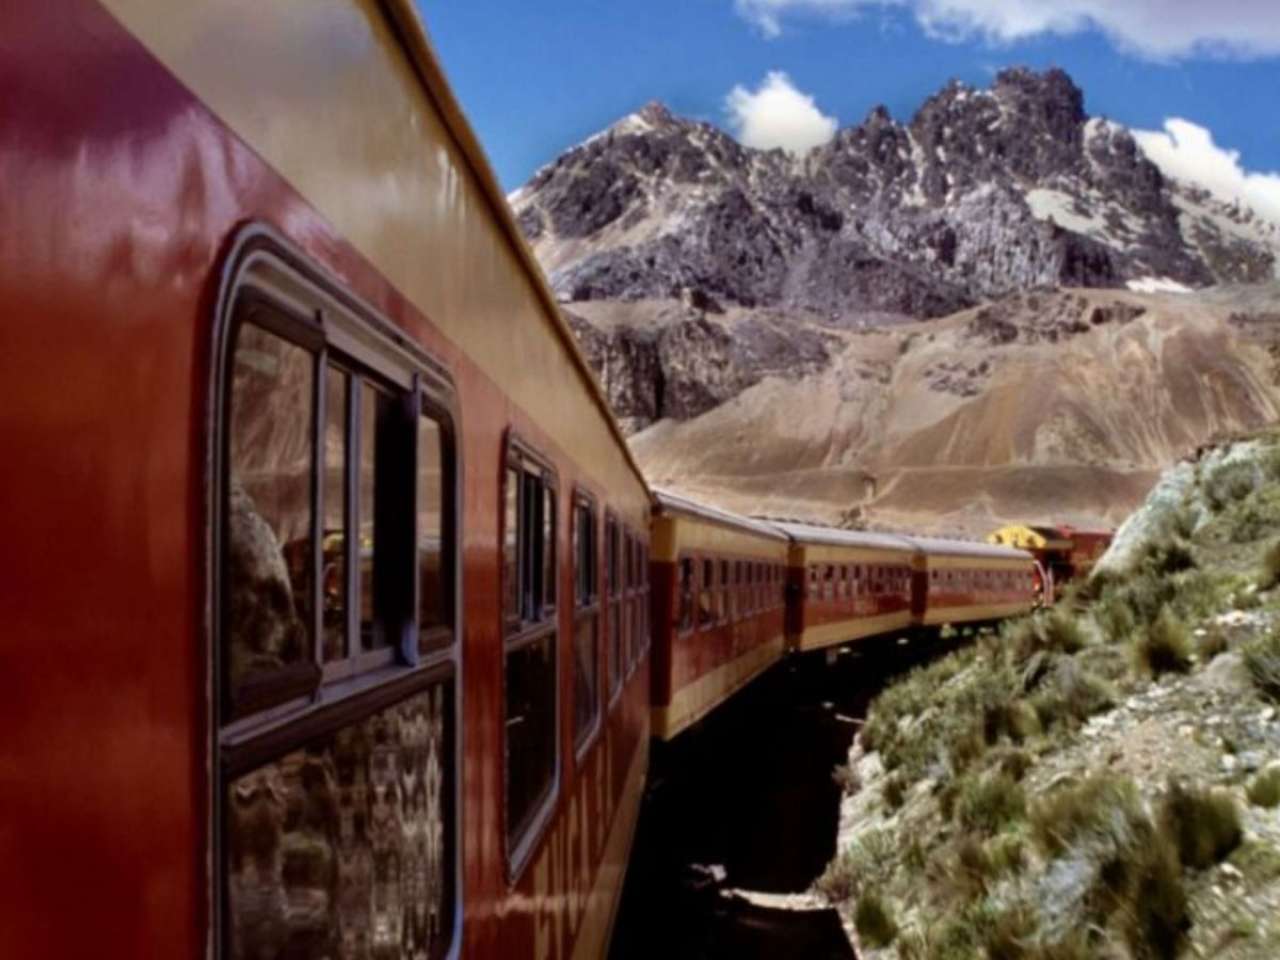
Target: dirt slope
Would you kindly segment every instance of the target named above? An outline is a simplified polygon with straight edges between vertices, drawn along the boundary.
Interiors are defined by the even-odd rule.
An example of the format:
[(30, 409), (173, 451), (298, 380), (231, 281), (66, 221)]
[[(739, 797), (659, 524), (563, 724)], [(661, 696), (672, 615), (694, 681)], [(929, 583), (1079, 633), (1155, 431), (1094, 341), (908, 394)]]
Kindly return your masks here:
[(632, 438), (633, 446), (651, 480), (749, 512), (848, 522), (859, 516), (873, 525), (980, 534), (1003, 520), (1058, 520), (1081, 524), (1116, 523), (1140, 503), (1161, 469), (1212, 437), (1255, 427), (1280, 419), (1280, 297), (1274, 287), (1216, 290), (1207, 295), (1141, 294), (1118, 291), (1066, 291), (1022, 294), (938, 320), (860, 331), (822, 329), (831, 363), (802, 377), (768, 376), (721, 405), (688, 421), (661, 420)]

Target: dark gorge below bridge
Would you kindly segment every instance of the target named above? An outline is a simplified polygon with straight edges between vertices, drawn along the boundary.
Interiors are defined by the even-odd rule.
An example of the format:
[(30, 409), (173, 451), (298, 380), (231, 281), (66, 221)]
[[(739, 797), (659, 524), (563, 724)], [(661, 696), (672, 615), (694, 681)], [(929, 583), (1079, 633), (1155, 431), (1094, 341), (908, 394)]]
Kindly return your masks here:
[(831, 773), (844, 762), (868, 705), (891, 677), (954, 648), (935, 636), (899, 644), (897, 637), (861, 643), (829, 665), (819, 656), (793, 657), (783, 661), (700, 724), (668, 744), (656, 744), (651, 781), (645, 797), (611, 949), (610, 960), (752, 960), (758, 958), (803, 957), (815, 960), (851, 960), (855, 957), (835, 909), (803, 896), (834, 856), (842, 793)]

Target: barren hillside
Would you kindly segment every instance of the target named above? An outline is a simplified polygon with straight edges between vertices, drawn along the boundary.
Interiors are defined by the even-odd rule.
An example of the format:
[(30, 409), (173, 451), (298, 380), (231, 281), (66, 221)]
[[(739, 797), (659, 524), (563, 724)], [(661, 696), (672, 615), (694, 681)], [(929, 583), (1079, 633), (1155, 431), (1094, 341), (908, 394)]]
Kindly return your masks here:
[[(653, 481), (712, 498), (738, 510), (848, 521), (859, 517), (870, 525), (978, 533), (1003, 520), (1057, 520), (1085, 524), (1118, 522), (1142, 500), (1162, 468), (1211, 438), (1273, 422), (1280, 413), (1280, 300), (1274, 289), (1240, 288), (1206, 295), (1157, 295), (1091, 290), (1023, 294), (937, 320), (856, 332), (799, 325), (797, 338), (813, 338), (830, 357), (825, 368), (800, 375), (767, 375), (726, 402), (686, 421), (664, 419), (633, 436), (633, 447)], [(764, 323), (753, 315), (728, 315), (721, 321), (730, 332), (743, 323)]]

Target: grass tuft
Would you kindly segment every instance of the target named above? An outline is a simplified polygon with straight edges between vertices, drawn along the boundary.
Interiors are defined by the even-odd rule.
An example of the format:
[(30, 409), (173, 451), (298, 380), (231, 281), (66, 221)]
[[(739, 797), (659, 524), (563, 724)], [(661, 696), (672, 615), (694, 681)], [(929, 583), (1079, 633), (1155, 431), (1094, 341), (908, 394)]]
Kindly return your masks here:
[(1138, 664), (1143, 671), (1156, 676), (1171, 672), (1186, 673), (1192, 665), (1192, 649), (1190, 635), (1185, 625), (1170, 609), (1165, 608), (1135, 644), (1134, 649)]
[(1205, 633), (1197, 640), (1197, 653), (1201, 661), (1207, 664), (1228, 649), (1228, 644), (1226, 632), (1221, 626), (1215, 623), (1210, 625), (1205, 629)]
[(1130, 888), (1127, 892), (1128, 909), (1123, 912), (1123, 931), (1133, 956), (1139, 960), (1173, 960), (1182, 952), (1191, 923), (1187, 897), (1177, 851), (1168, 838), (1157, 834), (1149, 844), (1139, 848)]
[(1191, 869), (1203, 869), (1220, 862), (1239, 846), (1243, 835), (1239, 813), (1232, 798), (1224, 792), (1186, 786), (1174, 780), (1170, 784), (1161, 806), (1160, 821), (1162, 828), (1175, 841), (1180, 862)]
[(879, 949), (889, 946), (898, 935), (898, 929), (888, 905), (878, 893), (871, 889), (866, 889), (858, 897), (854, 914), (854, 924), (860, 938), (870, 947)]
[(1280, 768), (1274, 766), (1257, 775), (1249, 785), (1247, 791), (1249, 802), (1255, 806), (1266, 808), (1274, 808), (1280, 805)]
[(1249, 644), (1244, 651), (1245, 663), (1255, 686), (1263, 696), (1273, 701), (1280, 702), (1280, 632), (1273, 631)]
[(1265, 591), (1273, 589), (1280, 581), (1280, 539), (1270, 545), (1263, 554), (1260, 573), (1258, 579), (1259, 589)]
[(1252, 463), (1238, 461), (1233, 463), (1219, 465), (1205, 478), (1202, 484), (1207, 502), (1214, 512), (1221, 512), (1233, 503), (1245, 499), (1253, 492), (1258, 480), (1258, 471)]
[(956, 805), (956, 815), (960, 823), (966, 828), (989, 835), (1024, 819), (1026, 815), (1026, 799), (1022, 786), (1007, 773), (999, 772), (978, 777), (967, 777), (962, 781)]
[(854, 795), (860, 791), (862, 785), (856, 770), (847, 763), (837, 765), (832, 771), (832, 780), (839, 786), (843, 794)]

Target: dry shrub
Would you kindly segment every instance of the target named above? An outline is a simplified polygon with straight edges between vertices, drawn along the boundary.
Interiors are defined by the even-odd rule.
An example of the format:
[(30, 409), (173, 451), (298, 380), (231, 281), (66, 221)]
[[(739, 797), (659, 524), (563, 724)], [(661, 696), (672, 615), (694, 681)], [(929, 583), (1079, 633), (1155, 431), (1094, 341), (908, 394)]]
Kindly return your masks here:
[(1259, 470), (1252, 463), (1238, 461), (1233, 463), (1223, 464), (1214, 469), (1204, 480), (1202, 484), (1206, 498), (1211, 508), (1216, 512), (1220, 512), (1234, 502), (1245, 499), (1253, 492), (1258, 481)]
[(881, 948), (889, 946), (897, 936), (898, 929), (889, 906), (877, 892), (871, 889), (866, 889), (859, 896), (854, 911), (854, 924), (860, 938), (871, 948)]
[(836, 766), (832, 772), (832, 779), (840, 788), (843, 794), (853, 795), (859, 792), (862, 785), (856, 770), (848, 762)]
[(1248, 644), (1244, 652), (1245, 662), (1255, 686), (1264, 697), (1280, 703), (1280, 633), (1274, 631)]
[(1265, 808), (1272, 808), (1280, 806), (1280, 767), (1271, 767), (1258, 775), (1250, 784), (1247, 791), (1247, 795), (1251, 804)]
[(1259, 589), (1265, 591), (1274, 588), (1280, 581), (1280, 539), (1270, 545), (1263, 554), (1258, 581)]
[(1174, 780), (1169, 786), (1161, 806), (1160, 815), (1161, 827), (1175, 843), (1181, 864), (1194, 869), (1203, 869), (1220, 862), (1239, 846), (1243, 835), (1239, 813), (1232, 798), (1225, 792), (1186, 786)]
[(1139, 960), (1175, 960), (1182, 951), (1191, 923), (1186, 892), (1176, 850), (1166, 837), (1157, 834), (1150, 843), (1139, 849), (1133, 868), (1130, 888), (1127, 892), (1128, 909), (1122, 913), (1122, 929), (1133, 956)]
[(1186, 626), (1167, 606), (1149, 627), (1135, 645), (1134, 649), (1138, 665), (1144, 672), (1157, 676), (1171, 672), (1186, 673), (1192, 665), (1192, 651), (1191, 638)]
[(1227, 632), (1219, 625), (1215, 623), (1209, 625), (1206, 629), (1204, 635), (1199, 638), (1197, 644), (1197, 653), (1201, 661), (1206, 664), (1228, 649)]
[(885, 777), (882, 793), (885, 802), (890, 809), (897, 810), (903, 805), (906, 795), (906, 784), (904, 778), (900, 775), (895, 773)]
[(986, 834), (992, 834), (1007, 826), (1023, 820), (1026, 815), (1026, 798), (1022, 786), (1006, 773), (999, 772), (978, 777), (968, 777), (962, 781), (956, 807), (956, 816), (960, 823), (968, 829)]

